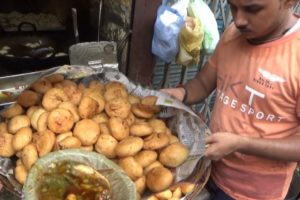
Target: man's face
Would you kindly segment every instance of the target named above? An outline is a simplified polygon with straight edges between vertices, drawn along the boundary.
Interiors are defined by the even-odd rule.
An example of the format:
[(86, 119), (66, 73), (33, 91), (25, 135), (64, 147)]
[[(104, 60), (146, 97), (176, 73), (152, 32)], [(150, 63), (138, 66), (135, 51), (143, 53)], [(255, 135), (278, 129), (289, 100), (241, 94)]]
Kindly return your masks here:
[(250, 40), (264, 38), (271, 38), (277, 34), (281, 33), (285, 27), (285, 23), (287, 23), (287, 18), (290, 13), (285, 3), (288, 0), (228, 0), (232, 14), (234, 22), (236, 26), (245, 38)]

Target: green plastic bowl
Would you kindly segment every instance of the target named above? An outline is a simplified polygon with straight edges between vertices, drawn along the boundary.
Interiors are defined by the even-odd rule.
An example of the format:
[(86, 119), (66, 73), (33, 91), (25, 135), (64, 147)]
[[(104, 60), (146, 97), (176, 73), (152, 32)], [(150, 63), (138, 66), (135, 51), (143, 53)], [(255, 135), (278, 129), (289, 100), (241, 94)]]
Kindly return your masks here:
[(94, 152), (88, 152), (83, 150), (75, 149), (70, 150), (63, 150), (50, 153), (43, 157), (38, 160), (33, 166), (29, 172), (28, 176), (23, 188), (23, 199), (28, 200), (39, 200), (38, 197), (37, 189), (39, 186), (40, 179), (45, 169), (53, 163), (63, 161), (73, 161), (81, 163), (92, 167), (97, 170), (106, 169), (112, 169), (111, 173), (104, 174), (110, 182), (112, 189), (112, 200), (135, 200), (136, 198), (135, 185), (131, 180), (119, 166), (104, 156), (98, 153)]

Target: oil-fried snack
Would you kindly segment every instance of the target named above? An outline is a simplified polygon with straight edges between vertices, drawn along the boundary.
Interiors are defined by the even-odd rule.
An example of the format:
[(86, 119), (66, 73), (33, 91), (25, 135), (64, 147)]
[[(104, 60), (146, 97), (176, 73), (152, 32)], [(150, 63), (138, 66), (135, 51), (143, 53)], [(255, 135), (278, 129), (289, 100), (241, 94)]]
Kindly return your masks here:
[(67, 132), (71, 130), (74, 124), (74, 120), (73, 116), (71, 112), (65, 109), (61, 108), (56, 108), (49, 113), (48, 118), (48, 128), (55, 133), (62, 133)]
[(167, 200), (171, 199), (173, 194), (170, 189), (167, 189), (165, 190), (157, 193), (154, 195), (160, 199), (169, 199)]
[(36, 109), (32, 114), (31, 118), (30, 119), (31, 125), (36, 131), (38, 127), (38, 121), (41, 115), (46, 112), (46, 110), (40, 107)]
[(70, 130), (69, 132), (62, 133), (56, 136), (55, 143), (53, 149), (54, 150), (59, 150), (59, 144), (58, 146), (59, 142), (60, 142), (64, 139), (69, 136), (73, 136), (73, 134)]
[(56, 88), (52, 88), (46, 92), (43, 97), (42, 102), (43, 107), (48, 111), (50, 111), (58, 107), (59, 104), (61, 103), (69, 100), (67, 95), (66, 94), (62, 89)]
[(139, 177), (143, 176), (143, 168), (135, 161), (133, 157), (124, 157), (126, 158), (121, 158), (118, 162), (119, 165), (125, 172), (133, 181), (137, 180)]
[(97, 113), (101, 113), (104, 109), (105, 105), (105, 101), (103, 96), (102, 96), (100, 92), (92, 92), (87, 95), (85, 96), (88, 96), (93, 99), (98, 103), (98, 106)]
[(100, 123), (99, 126), (101, 135), (111, 135), (111, 132), (110, 131), (107, 123)]
[(137, 154), (143, 147), (144, 140), (139, 137), (130, 136), (128, 137), (127, 137), (118, 143), (115, 148), (115, 152), (118, 157), (124, 157), (133, 156)]
[(104, 97), (106, 101), (109, 101), (115, 98), (123, 98), (128, 99), (128, 93), (127, 89), (123, 88), (115, 87), (117, 88), (111, 88), (106, 90), (104, 94)]
[(8, 133), (7, 124), (6, 122), (0, 122), (0, 134), (4, 133)]
[(135, 116), (142, 118), (148, 119), (152, 118), (155, 114), (155, 111), (153, 106), (141, 104), (142, 103), (134, 103), (136, 104), (132, 104), (132, 109), (131, 109)]
[(98, 139), (96, 144), (95, 145), (95, 149), (97, 152), (102, 154), (111, 159), (116, 157), (115, 148), (117, 146), (118, 142), (115, 138), (110, 135), (104, 134), (101, 133), (101, 134)]
[(15, 116), (23, 114), (24, 110), (23, 110), (22, 106), (16, 103), (17, 104), (13, 104), (9, 107), (2, 111), (0, 115), (5, 118), (8, 119), (9, 119)]
[(55, 142), (55, 134), (51, 131), (47, 129), (47, 130), (36, 133), (33, 138), (33, 141), (36, 146), (36, 147), (39, 157), (41, 157), (49, 153), (53, 149)]
[(82, 145), (87, 146), (92, 145), (96, 143), (99, 135), (100, 133), (100, 129), (98, 124), (92, 120), (90, 119), (84, 119), (76, 123), (73, 131), (73, 135), (76, 137), (81, 141)]
[(29, 127), (23, 127), (25, 128), (21, 128), (14, 136), (12, 140), (12, 145), (15, 151), (20, 151), (28, 144), (32, 141), (32, 129)]
[(8, 129), (9, 133), (15, 134), (17, 131), (24, 127), (30, 127), (30, 120), (27, 115), (20, 115), (16, 116), (10, 119), (8, 123)]
[(108, 115), (108, 116), (113, 117), (119, 117), (123, 119), (127, 118), (129, 114), (131, 109), (131, 105), (128, 101), (127, 99), (121, 98), (116, 98), (111, 100), (107, 102), (106, 102), (105, 106), (105, 110)]
[(169, 145), (163, 149), (162, 150), (159, 156), (159, 161), (163, 164), (168, 167), (176, 167), (182, 164), (187, 158), (189, 154), (189, 151), (187, 147), (186, 147), (182, 144), (178, 142)]
[(79, 89), (82, 93), (86, 88), (86, 87), (83, 83), (79, 83), (78, 86), (78, 91)]
[(172, 197), (180, 199), (182, 195), (182, 192), (180, 187), (179, 186), (177, 187), (174, 189), (173, 188), (173, 193)]
[(28, 108), (26, 112), (26, 115), (31, 119), (32, 116), (34, 112), (35, 111), (39, 108), (42, 108), (39, 106), (32, 106)]
[(83, 146), (79, 147), (80, 149), (91, 152), (94, 150), (94, 146), (92, 145), (88, 145), (90, 146)]
[(141, 98), (137, 96), (130, 94), (128, 95), (128, 99), (130, 103), (130, 104), (141, 103)]
[(108, 126), (111, 134), (113, 137), (119, 141), (124, 139), (125, 138), (129, 136), (129, 129), (128, 125), (126, 121), (119, 117), (111, 117), (108, 122)]
[(151, 135), (153, 133), (153, 129), (148, 122), (135, 122), (135, 123), (131, 125), (130, 130), (130, 134), (134, 136), (139, 136), (141, 137)]
[(94, 116), (93, 116), (92, 120), (95, 121), (95, 122), (100, 124), (101, 123), (107, 123), (109, 119), (109, 118), (105, 112), (103, 112), (98, 114)]
[(138, 152), (134, 157), (134, 158), (136, 161), (137, 162), (144, 168), (148, 166), (155, 161), (156, 161), (157, 157), (158, 157), (157, 152), (149, 150), (145, 150)]
[(128, 126), (131, 126), (136, 120), (135, 121), (136, 118), (132, 112), (130, 112), (128, 116), (125, 120), (127, 122)]
[(31, 90), (24, 90), (18, 97), (17, 102), (22, 106), (26, 108), (32, 106), (38, 105), (40, 103), (41, 99), (41, 95)]
[(163, 120), (157, 119), (151, 119), (148, 121), (150, 126), (152, 127), (154, 132), (157, 133), (165, 133), (167, 128), (165, 122)]
[(77, 87), (77, 86), (76, 82), (75, 82), (71, 80), (62, 80), (64, 81), (54, 84), (54, 87), (61, 88), (69, 86), (72, 86)]
[(183, 195), (184, 195), (193, 191), (195, 187), (195, 184), (190, 182), (182, 181), (184, 182), (179, 182), (174, 184), (170, 189), (173, 190), (174, 188), (178, 188), (179, 187)]
[(146, 167), (145, 166), (144, 173), (145, 175), (153, 169), (157, 167), (163, 167), (163, 166), (160, 162), (156, 160), (157, 161), (155, 161)]
[(48, 118), (49, 112), (43, 112), (39, 117), (37, 121), (37, 131), (45, 131), (48, 127)]
[(142, 194), (144, 191), (146, 187), (146, 178), (147, 177), (143, 176), (139, 178), (133, 183), (135, 183), (136, 191), (140, 194)]
[(157, 168), (153, 168), (150, 172), (147, 173), (146, 178), (146, 184), (149, 189), (153, 192), (160, 192), (168, 188), (171, 184), (173, 180), (173, 176), (170, 170), (164, 167), (155, 167)]
[(56, 83), (61, 82), (64, 80), (64, 75), (62, 74), (54, 74), (50, 75), (44, 78), (46, 79), (52, 83)]
[(38, 153), (36, 147), (33, 143), (31, 143), (27, 145), (23, 148), (21, 158), (22, 162), (27, 170), (30, 170), (33, 164), (37, 161), (38, 157)]
[(81, 146), (81, 141), (77, 138), (73, 136), (67, 136), (67, 137), (60, 141), (58, 144), (59, 149), (69, 149), (80, 148)]
[(88, 86), (90, 88), (95, 89), (99, 92), (101, 93), (99, 94), (104, 94), (105, 88), (104, 84), (103, 84), (96, 80), (92, 80), (92, 82), (91, 80)]
[(158, 106), (156, 105), (157, 97), (155, 96), (147, 96), (143, 98), (142, 97), (141, 104), (152, 106), (155, 113), (161, 112), (160, 111), (160, 106)]
[(117, 88), (126, 89), (125, 85), (124, 85), (121, 83), (117, 81), (111, 81), (105, 84), (105, 89), (107, 90)]
[(5, 157), (11, 157), (15, 153), (14, 149), (12, 145), (13, 135), (12, 135), (8, 133), (4, 133), (0, 135), (0, 156)]
[(58, 108), (62, 108), (67, 110), (71, 112), (72, 113), (74, 122), (76, 122), (80, 120), (80, 115), (79, 117), (78, 108), (71, 102), (67, 101), (65, 102), (61, 102), (63, 103), (59, 104)]
[(169, 138), (166, 134), (160, 133), (153, 133), (153, 134), (144, 139), (144, 146), (143, 148), (147, 150), (155, 150), (160, 149), (168, 145), (169, 143)]
[(98, 104), (95, 100), (88, 96), (83, 96), (81, 100), (78, 108), (79, 116), (84, 119), (89, 118), (91, 118), (97, 113), (98, 109)]
[(178, 138), (179, 137), (177, 137), (174, 135), (169, 135), (168, 133), (169, 140), (169, 144), (174, 144), (172, 143), (180, 142)]
[(16, 179), (19, 183), (23, 185), (25, 183), (27, 176), (28, 173), (24, 165), (22, 164), (24, 163), (17, 165), (14, 171), (14, 174)]
[(29, 87), (36, 92), (43, 94), (47, 92), (48, 90), (52, 88), (52, 84), (49, 80), (45, 79), (40, 79), (36, 81)]
[(76, 87), (78, 86), (70, 85), (65, 85), (67, 86), (63, 86), (62, 89), (68, 97), (69, 101), (76, 105), (78, 105), (80, 103), (82, 96), (83, 96), (81, 91)]

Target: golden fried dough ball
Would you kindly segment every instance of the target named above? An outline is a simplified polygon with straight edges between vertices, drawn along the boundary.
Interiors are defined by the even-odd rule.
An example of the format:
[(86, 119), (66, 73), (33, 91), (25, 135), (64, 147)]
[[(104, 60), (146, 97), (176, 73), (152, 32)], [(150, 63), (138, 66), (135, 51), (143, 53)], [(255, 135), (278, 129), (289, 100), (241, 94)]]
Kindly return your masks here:
[(95, 122), (100, 124), (101, 123), (107, 123), (108, 122), (108, 118), (109, 118), (105, 112), (103, 112), (98, 114), (94, 116), (93, 116), (92, 120), (95, 121)]
[(39, 116), (39, 117), (37, 121), (37, 131), (45, 131), (48, 127), (48, 118), (49, 112), (45, 112), (43, 113)]
[(19, 151), (21, 150), (28, 144), (32, 141), (32, 131), (30, 127), (25, 127), (18, 130), (18, 131), (14, 136), (12, 141), (12, 145), (15, 151)]
[(96, 80), (92, 80), (89, 84), (88, 87), (91, 88), (95, 89), (101, 93), (102, 94), (104, 94), (105, 88), (104, 84), (103, 84)]
[(180, 199), (172, 198), (173, 194), (171, 190), (169, 189), (167, 189), (160, 192), (156, 193), (155, 192), (155, 196), (160, 199), (177, 200), (178, 200)]
[(22, 162), (27, 170), (30, 170), (33, 164), (37, 161), (38, 157), (38, 153), (36, 147), (33, 143), (31, 143), (27, 145), (23, 148), (21, 158)]
[(50, 75), (44, 78), (46, 79), (52, 83), (56, 83), (61, 82), (64, 80), (64, 75), (62, 74), (54, 74)]
[(134, 123), (136, 118), (132, 112), (130, 112), (128, 116), (125, 120), (127, 122), (128, 126), (130, 126)]
[(176, 136), (172, 135), (169, 135), (168, 133), (169, 140), (169, 144), (173, 144), (174, 143), (179, 142), (179, 140)]
[(163, 167), (163, 166), (160, 162), (156, 160), (157, 161), (155, 161), (146, 167), (145, 166), (144, 173), (145, 175), (153, 169), (157, 167)]
[(149, 124), (148, 122), (135, 122), (135, 123), (131, 125), (130, 130), (130, 134), (134, 136), (139, 136), (141, 137), (151, 135), (153, 133), (153, 129)]
[(78, 122), (77, 122), (73, 131), (73, 135), (79, 139), (81, 141), (82, 145), (87, 146), (92, 145), (96, 143), (99, 135), (100, 133), (100, 129), (98, 124), (97, 123), (90, 119), (84, 119)]
[(42, 108), (39, 106), (32, 106), (28, 108), (26, 112), (26, 114), (31, 120), (32, 115), (34, 112), (35, 111), (39, 108)]
[(141, 103), (141, 98), (137, 96), (129, 94), (128, 97), (128, 101), (129, 99), (130, 104)]
[(118, 163), (119, 165), (125, 172), (133, 181), (137, 180), (139, 177), (143, 176), (143, 168), (135, 161), (133, 157), (124, 157), (126, 158), (121, 158)]
[(77, 138), (73, 136), (69, 136), (65, 138), (58, 143), (59, 149), (69, 149), (80, 148), (81, 146), (81, 141)]
[(109, 120), (108, 125), (110, 132), (113, 137), (119, 141), (129, 136), (129, 129), (128, 125), (126, 121), (119, 117), (111, 117)]
[(72, 103), (68, 101), (64, 102), (61, 102), (63, 103), (59, 104), (58, 108), (62, 108), (67, 110), (72, 113), (74, 122), (76, 122), (80, 120), (80, 117), (78, 112), (78, 108)]
[(156, 114), (157, 113), (160, 112), (160, 106), (158, 106), (156, 105), (157, 97), (155, 96), (147, 96), (143, 98), (142, 97), (141, 104), (152, 106), (152, 108)]
[(136, 115), (135, 116), (142, 118), (148, 119), (152, 118), (155, 114), (155, 112), (153, 108), (153, 106), (146, 105), (138, 103), (136, 103), (132, 105), (132, 110), (131, 108), (132, 112)]
[(50, 111), (58, 107), (59, 104), (61, 103), (69, 100), (67, 95), (66, 94), (62, 89), (57, 88), (53, 88), (49, 90), (44, 94), (44, 96), (42, 102), (43, 107), (48, 111)]
[(58, 150), (60, 149), (59, 145), (59, 141), (60, 142), (64, 139), (69, 136), (73, 136), (73, 134), (70, 130), (69, 132), (62, 133), (56, 136), (55, 143), (53, 148), (54, 150)]
[(74, 120), (73, 116), (71, 112), (65, 109), (61, 108), (58, 108), (51, 111), (48, 116), (48, 128), (55, 133), (62, 133), (67, 132), (71, 130), (74, 124)]
[(86, 89), (86, 87), (83, 83), (79, 83), (78, 86), (78, 90), (82, 92)]
[(97, 152), (102, 154), (106, 156), (106, 157), (111, 159), (116, 157), (115, 148), (117, 146), (118, 142), (115, 138), (110, 135), (104, 134), (101, 133), (101, 134), (98, 139), (96, 144), (95, 145), (95, 149)]
[(18, 97), (17, 102), (22, 106), (26, 108), (31, 106), (38, 105), (40, 103), (41, 99), (41, 95), (31, 90), (24, 90)]
[(26, 115), (19, 115), (17, 116), (16, 116), (10, 119), (8, 123), (8, 129), (9, 133), (15, 134), (17, 131), (24, 127), (30, 127), (30, 120), (28, 116)]
[(4, 118), (8, 119), (13, 117), (19, 115), (23, 114), (24, 110), (23, 109), (21, 105), (20, 107), (20, 105), (16, 103), (17, 104), (13, 104), (9, 107), (3, 110), (0, 115)]
[(150, 119), (149, 121), (149, 125), (152, 127), (154, 132), (157, 133), (165, 133), (167, 128), (165, 122), (163, 120), (157, 119)]
[(54, 87), (61, 88), (71, 86), (77, 87), (77, 85), (74, 81), (70, 80), (62, 80), (64, 81), (54, 84)]
[(40, 107), (41, 108), (38, 108), (33, 112), (30, 120), (32, 128), (33, 127), (36, 131), (38, 127), (38, 121), (41, 115), (46, 112), (46, 110)]
[(153, 133), (153, 134), (144, 139), (144, 146), (143, 148), (147, 150), (155, 150), (160, 149), (168, 145), (169, 143), (169, 138), (166, 134), (158, 133)]
[(124, 88), (109, 88), (111, 89), (107, 89), (104, 94), (104, 97), (106, 101), (109, 101), (115, 98), (123, 98), (128, 99), (128, 91)]
[(25, 182), (27, 177), (28, 172), (27, 171), (24, 165), (22, 164), (24, 163), (17, 165), (14, 171), (14, 174), (16, 179), (20, 184), (24, 185)]
[(148, 166), (155, 161), (156, 161), (156, 160), (158, 156), (156, 152), (154, 151), (148, 150), (144, 150), (139, 152), (134, 156), (134, 158), (136, 161), (137, 162), (144, 168)]
[(119, 117), (123, 119), (127, 118), (129, 114), (131, 109), (131, 105), (128, 101), (127, 99), (121, 98), (116, 98), (111, 100), (107, 102), (106, 102), (105, 106), (105, 110), (107, 114), (111, 117)]
[(94, 146), (92, 145), (88, 145), (90, 146), (81, 146), (80, 149), (91, 152), (94, 150)]
[(80, 117), (84, 119), (89, 118), (91, 118), (97, 113), (98, 109), (98, 105), (97, 101), (96, 101), (90, 97), (86, 96), (83, 96), (81, 100), (78, 108), (79, 114)]
[(115, 81), (111, 81), (105, 84), (105, 89), (107, 90), (117, 88), (126, 89), (125, 85), (122, 84), (122, 83)]
[(118, 157), (124, 157), (133, 156), (137, 154), (143, 147), (144, 140), (139, 137), (136, 137), (130, 136), (128, 137), (127, 137), (118, 143), (115, 148), (115, 152)]
[(12, 145), (13, 135), (12, 135), (8, 133), (4, 133), (0, 135), (0, 156), (5, 157), (11, 157), (15, 153), (14, 149)]
[(0, 122), (0, 134), (4, 133), (8, 133), (7, 124), (6, 122)]
[(34, 90), (36, 92), (43, 94), (47, 92), (48, 90), (52, 88), (52, 83), (46, 79), (40, 79), (36, 81), (30, 86), (32, 90)]
[(93, 99), (98, 103), (98, 106), (97, 113), (101, 113), (104, 109), (105, 105), (105, 101), (103, 96), (98, 92), (94, 92), (87, 95), (88, 96)]
[(41, 157), (47, 154), (52, 151), (53, 148), (55, 143), (55, 134), (51, 131), (47, 129), (47, 130), (39, 132), (34, 135), (34, 139), (33, 142), (35, 143), (36, 147), (39, 157)]
[(146, 174), (146, 184), (149, 189), (153, 192), (160, 192), (168, 188), (171, 184), (173, 180), (173, 176), (170, 170), (164, 167), (156, 167)]
[(62, 89), (68, 97), (69, 101), (76, 105), (78, 105), (80, 103), (82, 96), (82, 92), (76, 87), (78, 86), (68, 85), (63, 87), (62, 88)]
[(163, 149), (162, 150), (159, 156), (159, 161), (164, 165), (168, 167), (177, 167), (183, 163), (187, 158), (189, 154), (189, 151), (187, 147), (186, 147), (182, 144), (178, 142), (169, 145)]
[(111, 132), (110, 131), (107, 123), (100, 123), (99, 126), (101, 135), (111, 135)]
[(140, 194), (142, 194), (144, 191), (146, 187), (146, 178), (147, 177), (143, 176), (139, 178), (133, 183), (135, 183), (136, 191)]

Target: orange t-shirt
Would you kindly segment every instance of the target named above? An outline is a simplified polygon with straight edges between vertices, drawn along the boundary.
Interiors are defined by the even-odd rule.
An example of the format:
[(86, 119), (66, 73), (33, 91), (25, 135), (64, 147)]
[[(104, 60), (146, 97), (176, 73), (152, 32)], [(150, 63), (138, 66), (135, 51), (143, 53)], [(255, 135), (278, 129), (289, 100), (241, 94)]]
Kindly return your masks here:
[[(217, 95), (210, 126), (212, 132), (220, 132), (224, 131), (256, 138), (282, 138), (294, 134), (299, 125), (300, 111), (300, 29), (275, 41), (266, 43), (261, 45), (250, 45), (232, 24), (224, 33), (222, 38), (214, 54), (209, 60), (210, 65), (216, 68), (217, 72)], [(284, 199), (288, 191), (293, 174), (297, 163), (291, 162), (277, 161), (236, 152), (213, 164), (212, 178), (219, 187), (235, 199), (244, 200), (256, 200), (260, 199), (269, 200), (277, 200)]]

